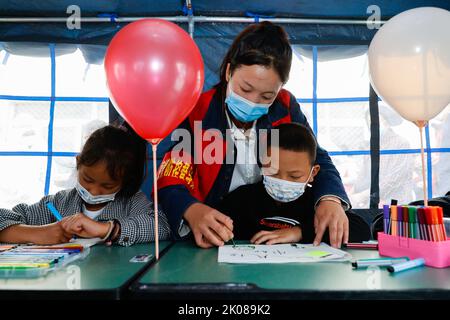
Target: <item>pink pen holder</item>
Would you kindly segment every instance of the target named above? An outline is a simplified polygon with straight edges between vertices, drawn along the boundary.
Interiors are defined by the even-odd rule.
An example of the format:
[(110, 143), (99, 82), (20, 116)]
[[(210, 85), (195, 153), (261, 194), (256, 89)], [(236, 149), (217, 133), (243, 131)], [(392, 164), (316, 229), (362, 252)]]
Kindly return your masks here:
[(401, 257), (406, 256), (411, 259), (424, 258), (427, 266), (439, 268), (444, 268), (450, 266), (450, 240), (436, 242), (389, 235), (379, 231), (378, 236), (378, 249), (380, 255), (390, 257)]

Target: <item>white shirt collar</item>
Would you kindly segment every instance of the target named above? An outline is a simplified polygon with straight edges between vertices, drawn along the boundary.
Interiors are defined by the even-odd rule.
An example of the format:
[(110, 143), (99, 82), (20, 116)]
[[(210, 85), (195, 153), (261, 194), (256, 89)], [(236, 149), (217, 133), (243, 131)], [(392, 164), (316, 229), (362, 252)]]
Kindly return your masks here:
[(231, 119), (229, 115), (227, 110), (225, 111), (229, 128), (231, 130), (231, 134), (234, 140), (245, 140), (247, 137), (250, 141), (256, 139), (256, 120), (253, 121), (252, 126), (252, 127), (246, 130), (244, 129), (238, 128), (235, 124)]

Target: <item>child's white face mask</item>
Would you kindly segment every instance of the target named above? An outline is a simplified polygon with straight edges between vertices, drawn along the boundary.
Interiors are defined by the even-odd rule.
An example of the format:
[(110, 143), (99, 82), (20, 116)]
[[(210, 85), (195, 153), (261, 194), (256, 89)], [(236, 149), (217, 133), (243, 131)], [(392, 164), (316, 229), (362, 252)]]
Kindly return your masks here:
[(263, 177), (263, 181), (266, 191), (274, 200), (285, 203), (290, 202), (296, 200), (304, 194), (306, 186), (312, 187), (308, 183), (313, 171), (313, 167), (306, 181), (307, 182), (293, 182), (264, 175)]
[(112, 194), (104, 195), (99, 195), (95, 196), (93, 195), (87, 190), (77, 181), (77, 183), (75, 187), (78, 193), (83, 200), (87, 203), (93, 205), (109, 202), (114, 200), (118, 192)]

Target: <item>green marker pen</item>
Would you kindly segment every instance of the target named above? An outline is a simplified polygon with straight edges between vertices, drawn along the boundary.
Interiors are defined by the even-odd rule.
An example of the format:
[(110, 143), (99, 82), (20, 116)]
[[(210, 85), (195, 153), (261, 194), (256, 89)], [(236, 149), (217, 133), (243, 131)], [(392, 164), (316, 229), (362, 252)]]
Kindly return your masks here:
[(409, 229), (410, 238), (418, 239), (418, 234), (416, 234), (416, 208), (414, 207), (408, 207), (409, 222), (409, 226), (410, 230)]

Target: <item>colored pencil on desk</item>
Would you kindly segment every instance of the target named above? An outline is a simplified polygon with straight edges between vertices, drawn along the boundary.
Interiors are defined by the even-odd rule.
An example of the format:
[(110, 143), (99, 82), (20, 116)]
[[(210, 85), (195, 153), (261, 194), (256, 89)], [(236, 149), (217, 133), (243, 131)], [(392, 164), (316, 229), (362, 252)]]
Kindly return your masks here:
[(10, 263), (4, 262), (6, 263), (0, 263), (0, 269), (3, 268), (11, 268), (24, 267), (45, 268), (49, 268), (51, 264), (49, 263), (14, 263)]
[(40, 249), (22, 249), (17, 251), (22, 252), (34, 252), (43, 254), (52, 253), (78, 253), (82, 251), (82, 250), (78, 248), (74, 249), (44, 249), (38, 248)]
[(73, 244), (75, 245), (57, 245), (45, 246), (41, 246), (27, 247), (27, 249), (34, 250), (40, 249), (51, 250), (60, 250), (79, 251), (83, 251), (84, 247), (83, 246), (78, 244)]

